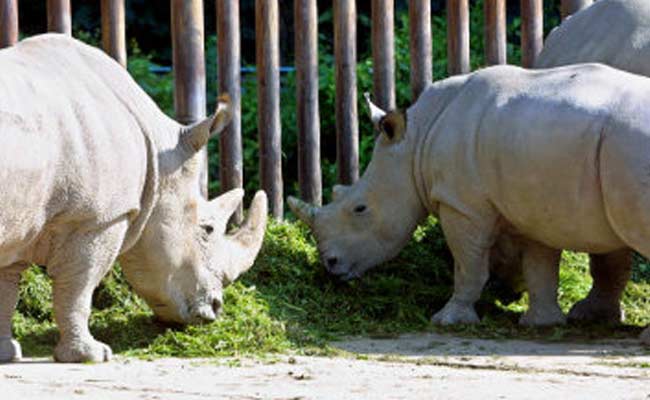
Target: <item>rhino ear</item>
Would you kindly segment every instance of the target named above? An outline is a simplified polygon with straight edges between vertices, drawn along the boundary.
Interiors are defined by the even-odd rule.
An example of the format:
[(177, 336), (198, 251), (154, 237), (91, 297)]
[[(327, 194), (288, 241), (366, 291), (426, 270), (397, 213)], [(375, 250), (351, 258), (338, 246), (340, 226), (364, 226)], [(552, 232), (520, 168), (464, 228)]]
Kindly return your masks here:
[(197, 152), (205, 146), (210, 138), (216, 135), (224, 129), (232, 119), (232, 107), (230, 98), (228, 94), (223, 94), (218, 98), (218, 102), (216, 110), (214, 114), (191, 126), (183, 133), (183, 139), (194, 152)]
[(399, 110), (390, 112), (382, 118), (379, 122), (379, 129), (383, 136), (391, 142), (396, 142), (402, 139), (406, 131), (406, 118), (404, 113)]
[(379, 129), (379, 124), (381, 120), (386, 114), (386, 112), (376, 105), (370, 100), (370, 95), (368, 92), (364, 92), (364, 97), (366, 101), (372, 122), (375, 128)]

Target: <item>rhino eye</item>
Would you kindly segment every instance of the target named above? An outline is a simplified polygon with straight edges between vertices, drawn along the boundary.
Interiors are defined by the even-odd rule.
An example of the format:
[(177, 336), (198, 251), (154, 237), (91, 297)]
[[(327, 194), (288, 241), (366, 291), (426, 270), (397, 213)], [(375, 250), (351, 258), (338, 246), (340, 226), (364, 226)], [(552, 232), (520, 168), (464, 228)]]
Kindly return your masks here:
[(214, 227), (210, 225), (202, 225), (201, 228), (209, 235), (214, 232)]
[(360, 214), (366, 211), (367, 210), (367, 206), (365, 205), (359, 205), (355, 207), (353, 211), (357, 214)]

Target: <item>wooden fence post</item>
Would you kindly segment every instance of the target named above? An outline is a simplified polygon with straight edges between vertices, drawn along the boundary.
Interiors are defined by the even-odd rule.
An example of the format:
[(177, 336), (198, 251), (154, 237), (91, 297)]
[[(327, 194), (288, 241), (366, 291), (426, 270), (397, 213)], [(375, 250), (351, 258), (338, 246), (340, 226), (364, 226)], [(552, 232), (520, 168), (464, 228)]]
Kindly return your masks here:
[(359, 173), (358, 146), (358, 129), (356, 59), (356, 5), (355, 0), (334, 0), (334, 29), (336, 97), (337, 160), (338, 172), (338, 181), (343, 184), (352, 184), (358, 179)]
[(258, 111), (258, 125), (260, 153), (260, 179), (262, 188), (268, 195), (271, 215), (277, 219), (283, 219), (283, 187), (281, 157), (280, 85), (279, 64), (279, 25), (278, 0), (255, 0), (256, 48)]
[(385, 110), (391, 110), (395, 108), (395, 71), (394, 48), (394, 0), (372, 0), (371, 11), (371, 28), (373, 68), (373, 100), (380, 107)]
[(0, 0), (0, 48), (9, 47), (16, 43), (18, 39), (18, 4), (17, 0)]
[(506, 7), (505, 0), (488, 0), (484, 2), (485, 25), (485, 54), (487, 65), (507, 64), (507, 50), (506, 27)]
[[(171, 17), (174, 82), (175, 86), (174, 97), (175, 114), (178, 121), (183, 124), (191, 124), (205, 117), (206, 113), (206, 95), (204, 41), (203, 12), (203, 4), (201, 0), (171, 0)], [(201, 176), (201, 187), (203, 195), (207, 198), (207, 157), (206, 155)], [(203, 152), (207, 155), (205, 148)]]
[(304, 201), (317, 205), (322, 205), (322, 188), (320, 158), (320, 132), (318, 91), (319, 87), (318, 69), (317, 0), (294, 0), (295, 40), (295, 49), (297, 80), (297, 111), (298, 145), (298, 170), (300, 194)]
[(112, 57), (125, 68), (127, 64), (126, 45), (125, 20), (125, 9), (124, 0), (101, 0), (101, 14), (102, 36), (102, 44), (104, 51)]
[(411, 57), (410, 60), (410, 82), (413, 102), (417, 99), (424, 88), (428, 83), (432, 81), (432, 43), (431, 20), (431, 5), (429, 0), (409, 0), (409, 44)]
[(447, 8), (447, 19), (448, 23), (447, 28), (448, 54), (448, 71), (449, 75), (464, 74), (470, 72), (470, 56), (469, 52), (470, 42), (469, 19), (468, 0), (447, 0), (446, 4)]
[(574, 13), (582, 9), (587, 7), (593, 3), (593, 0), (562, 0), (561, 5), (561, 10), (562, 20)]
[(530, 68), (534, 66), (537, 57), (541, 51), (543, 46), (543, 0), (521, 0), (521, 21), (522, 19), (521, 32), (522, 62), (522, 66), (526, 68)]
[(56, 32), (71, 35), (71, 13), (70, 0), (47, 0), (47, 27), (49, 32)]
[[(233, 108), (233, 119), (220, 136), (219, 156), (220, 162), (220, 177), (221, 191), (225, 192), (232, 189), (243, 187), (243, 166), (241, 124), (241, 89), (240, 84), (241, 56), (240, 33), (239, 0), (216, 0), (217, 24), (218, 78), (219, 93), (228, 93), (231, 99)], [(242, 207), (240, 206), (232, 218), (235, 223), (240, 223), (242, 219)]]

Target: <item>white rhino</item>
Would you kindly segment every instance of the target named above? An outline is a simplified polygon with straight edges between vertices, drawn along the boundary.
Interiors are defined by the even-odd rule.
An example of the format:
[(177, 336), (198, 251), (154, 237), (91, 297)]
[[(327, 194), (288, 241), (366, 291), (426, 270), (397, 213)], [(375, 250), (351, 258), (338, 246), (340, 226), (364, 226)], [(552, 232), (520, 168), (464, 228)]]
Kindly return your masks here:
[(432, 321), (439, 324), (476, 323), (479, 319), (473, 307), (488, 277), (490, 253), (500, 235), (509, 235), (523, 251), (522, 259), (530, 296), (530, 307), (521, 322), (535, 324), (540, 309), (545, 319), (551, 309), (558, 319), (564, 318), (554, 298), (558, 277), (557, 263), (562, 249), (590, 252), (604, 258), (616, 258), (632, 249), (650, 257), (649, 229), (650, 223), (648, 173), (650, 162), (650, 117), (645, 110), (650, 101), (650, 79), (594, 63), (535, 71), (509, 66), (492, 67), (467, 75), (446, 79), (429, 86), (407, 112), (394, 111), (386, 113), (373, 106), (373, 121), (382, 133), (376, 141), (372, 159), (361, 179), (349, 188), (337, 187), (334, 201), (321, 209), (292, 198), (288, 201), (294, 212), (313, 229), (325, 265), (334, 275), (355, 276), (397, 254), (428, 213), (437, 215), (455, 261), (454, 295)]
[[(546, 68), (588, 62), (600, 62), (623, 70), (650, 77), (650, 2), (646, 0), (600, 0), (589, 7), (565, 20), (560, 26), (553, 30), (546, 40), (544, 48), (536, 63), (535, 68)], [(594, 280), (594, 284), (587, 298), (574, 305), (568, 315), (569, 319), (620, 322), (622, 315), (620, 299), (631, 274), (631, 252), (625, 250), (615, 255), (590, 255), (590, 270)], [(522, 252), (515, 241), (505, 235), (498, 240), (492, 255), (493, 262), (491, 266), (499, 276), (515, 285), (521, 285), (524, 273), (521, 268), (521, 258)], [(546, 300), (548, 304), (556, 301), (555, 291), (550, 289), (544, 292), (553, 297)]]
[(110, 359), (111, 348), (91, 337), (88, 327), (92, 292), (115, 261), (119, 260), (128, 281), (162, 320), (189, 323), (213, 320), (221, 309), (222, 288), (251, 266), (260, 248), (266, 223), (267, 199), (262, 191), (254, 197), (249, 217), (240, 230), (230, 235), (225, 234), (228, 219), (242, 201), (243, 191), (239, 188), (208, 202), (200, 194), (199, 177), (201, 156), (196, 153), (231, 120), (231, 107), (227, 97), (220, 98), (216, 114), (193, 126), (185, 127), (166, 117), (124, 69), (101, 51), (63, 35), (49, 34), (25, 40), (0, 53), (0, 176), (0, 362), (20, 358), (20, 346), (12, 337), (11, 318), (17, 301), (20, 272), (31, 263), (45, 265), (53, 280), (54, 312), (61, 336), (53, 355), (60, 362), (103, 361)]

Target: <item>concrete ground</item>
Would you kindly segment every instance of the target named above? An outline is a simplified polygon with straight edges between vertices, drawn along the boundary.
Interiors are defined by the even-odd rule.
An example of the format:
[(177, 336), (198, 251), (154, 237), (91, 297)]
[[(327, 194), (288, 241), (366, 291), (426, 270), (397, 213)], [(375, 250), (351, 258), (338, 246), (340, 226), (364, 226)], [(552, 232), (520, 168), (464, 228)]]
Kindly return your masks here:
[(246, 359), (164, 359), (149, 361), (119, 357), (109, 363), (97, 365), (61, 365), (42, 359), (27, 359), (19, 363), (0, 365), (0, 399), (8, 399), (208, 399), (520, 399), (650, 399), (650, 351), (637, 346), (634, 341), (607, 342), (586, 344), (464, 339), (435, 334), (404, 335), (396, 339), (357, 339), (336, 343), (337, 347), (349, 352), (349, 356), (328, 358), (280, 355), (269, 361)]

